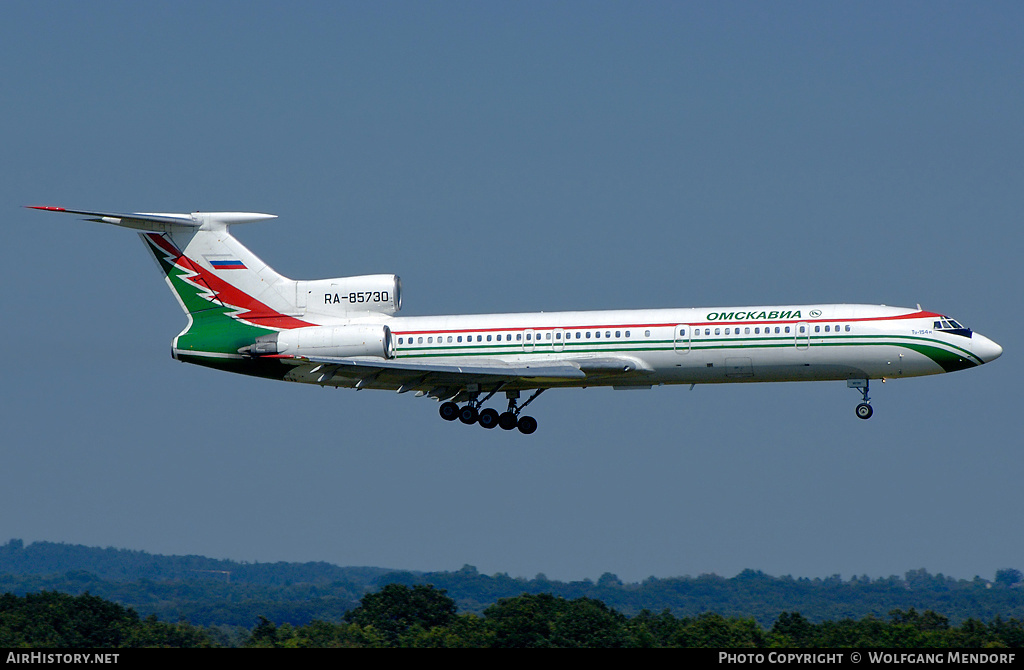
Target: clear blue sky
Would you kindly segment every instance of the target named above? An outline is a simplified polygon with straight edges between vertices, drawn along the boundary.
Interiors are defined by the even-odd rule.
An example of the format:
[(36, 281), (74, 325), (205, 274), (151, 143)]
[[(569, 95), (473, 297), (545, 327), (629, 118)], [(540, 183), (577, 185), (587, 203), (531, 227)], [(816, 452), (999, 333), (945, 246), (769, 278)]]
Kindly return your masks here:
[[(0, 203), (4, 207), (1, 541), (14, 537), (256, 561), (312, 561), (430, 570), (476, 565), (482, 572), (576, 580), (610, 571), (627, 580), (752, 569), (797, 576), (901, 574), (915, 567), (966, 578), (1024, 565), (1024, 441), (1021, 437), (1021, 220), (1024, 207), (1024, 7), (1018, 2), (863, 2), (172, 3), (11, 1), (0, 11)], [(846, 302), (916, 305), (949, 314), (1001, 343), (1004, 357), (981, 369), (873, 386), (874, 419), (855, 419), (856, 394), (842, 383), (668, 387), (630, 394), (599, 389), (551, 391), (532, 406), (541, 428), (533, 437), (444, 423), (434, 402), (391, 393), (326, 390), (217, 373), (170, 360), (170, 341), (186, 321), (136, 236), (124, 230), (19, 208), (32, 203), (118, 211), (242, 210), (276, 213), (280, 220), (236, 229), (238, 237), (280, 272), (300, 279), (392, 271), (403, 276), (406, 314)]]

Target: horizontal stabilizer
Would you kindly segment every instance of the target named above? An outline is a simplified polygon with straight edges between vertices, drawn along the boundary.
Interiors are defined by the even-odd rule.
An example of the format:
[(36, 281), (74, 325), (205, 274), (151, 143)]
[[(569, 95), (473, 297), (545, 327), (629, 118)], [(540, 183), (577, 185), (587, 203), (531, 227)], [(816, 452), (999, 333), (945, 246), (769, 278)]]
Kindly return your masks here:
[(51, 206), (25, 206), (31, 209), (82, 215), (87, 216), (90, 220), (148, 232), (170, 232), (203, 229), (218, 229), (234, 224), (256, 222), (276, 218), (276, 215), (246, 212), (196, 212), (189, 214), (167, 213), (118, 213), (82, 210), (75, 210)]

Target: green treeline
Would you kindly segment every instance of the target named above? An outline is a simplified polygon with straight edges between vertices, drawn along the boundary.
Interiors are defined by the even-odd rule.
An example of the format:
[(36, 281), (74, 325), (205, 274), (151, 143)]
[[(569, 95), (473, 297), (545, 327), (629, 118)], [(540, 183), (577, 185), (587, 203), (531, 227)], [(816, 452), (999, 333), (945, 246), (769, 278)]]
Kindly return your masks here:
[(727, 618), (751, 618), (768, 630), (783, 612), (799, 612), (811, 622), (887, 617), (892, 610), (934, 611), (958, 626), (969, 619), (992, 621), (996, 617), (1024, 619), (1024, 579), (1017, 569), (998, 570), (993, 581), (977, 577), (967, 580), (929, 574), (925, 569), (908, 571), (904, 576), (811, 579), (773, 576), (747, 569), (731, 579), (708, 573), (696, 577), (650, 578), (638, 583), (624, 583), (608, 572), (596, 580), (564, 582), (538, 575), (530, 579), (501, 574), (485, 575), (468, 565), (456, 571), (417, 573), (366, 567), (340, 567), (325, 563), (248, 563), (193, 556), (160, 556), (138, 551), (43, 542), (26, 545), (17, 539), (0, 546), (0, 591), (21, 594), (56, 591), (72, 594), (90, 593), (132, 608), (143, 617), (154, 615), (163, 622), (184, 620), (198, 626), (250, 629), (261, 615), (278, 625), (303, 626), (315, 620), (338, 621), (366, 595), (392, 582), (411, 586), (431, 583), (455, 600), (460, 613), (480, 615), (500, 600), (524, 595), (550, 594), (571, 602), (583, 598), (599, 601), (628, 617), (667, 610), (676, 617), (692, 619), (711, 611)]
[(958, 627), (950, 626), (948, 619), (932, 612), (892, 610), (887, 622), (871, 617), (813, 624), (798, 613), (783, 613), (767, 631), (750, 618), (726, 618), (713, 613), (677, 618), (667, 610), (657, 615), (644, 611), (631, 619), (599, 601), (584, 597), (570, 600), (547, 594), (527, 594), (501, 600), (485, 609), (482, 615), (456, 613), (455, 601), (431, 585), (406, 586), (392, 583), (376, 593), (367, 595), (342, 623), (313, 622), (302, 627), (276, 626), (264, 619), (254, 630), (246, 646), (263, 647), (476, 647), (639, 648), (662, 647), (719, 648), (827, 648), (850, 647), (903, 648), (1016, 648), (1024, 647), (1024, 622), (1014, 619), (1005, 621), (998, 617), (988, 624), (971, 618)]
[(873, 579), (864, 576), (843, 580), (837, 575), (824, 579), (774, 577), (759, 571), (745, 570), (731, 579), (708, 573), (697, 577), (651, 578), (637, 584), (624, 584), (614, 574), (606, 573), (595, 582), (558, 582), (539, 575), (531, 580), (513, 578), (506, 574), (483, 575), (470, 565), (457, 571), (425, 573), (391, 573), (382, 578), (381, 582), (411, 585), (430, 583), (447, 591), (463, 612), (482, 613), (486, 607), (500, 599), (525, 593), (536, 594), (547, 593), (570, 600), (584, 597), (598, 600), (629, 616), (634, 616), (645, 610), (657, 612), (668, 609), (676, 616), (693, 617), (712, 611), (727, 617), (752, 618), (765, 627), (770, 627), (781, 613), (798, 611), (813, 622), (850, 618), (884, 617), (894, 609), (932, 610), (946, 616), (956, 625), (973, 617), (988, 621), (996, 616), (1024, 618), (1024, 583), (1018, 570), (999, 570), (994, 583), (977, 577), (971, 580), (957, 580), (940, 574), (932, 575), (923, 569), (909, 571), (904, 576)]
[(726, 617), (711, 613), (679, 618), (666, 611), (656, 615), (646, 611), (629, 618), (601, 602), (586, 597), (569, 600), (548, 594), (526, 594), (497, 601), (479, 614), (458, 614), (455, 601), (434, 586), (391, 584), (365, 597), (337, 623), (316, 620), (301, 626), (277, 625), (262, 616), (251, 630), (232, 639), (221, 630), (198, 627), (187, 623), (168, 624), (151, 617), (142, 620), (133, 610), (88, 594), (76, 596), (53, 592), (0, 596), (0, 647), (95, 648), (243, 646), (297, 648), (322, 647), (551, 647), (628, 648), (669, 647), (737, 648), (828, 648), (851, 647), (902, 648), (1024, 648), (1024, 621), (998, 618), (986, 623), (972, 618), (955, 627), (944, 617), (931, 611), (893, 610), (886, 620), (870, 617), (813, 623), (798, 613), (782, 613), (771, 627), (763, 628), (752, 618)]
[(66, 649), (164, 647), (209, 647), (216, 646), (207, 631), (187, 623), (170, 624), (158, 621), (155, 616), (142, 620), (134, 610), (89, 594), (74, 596), (53, 591), (21, 596), (6, 594), (0, 596), (0, 648), (51, 648)]

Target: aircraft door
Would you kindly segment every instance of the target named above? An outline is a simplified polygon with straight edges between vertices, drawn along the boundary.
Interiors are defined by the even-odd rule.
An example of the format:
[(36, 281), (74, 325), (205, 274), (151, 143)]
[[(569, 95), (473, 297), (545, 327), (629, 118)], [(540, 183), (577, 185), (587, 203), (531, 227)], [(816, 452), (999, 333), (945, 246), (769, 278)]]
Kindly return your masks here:
[(804, 322), (799, 322), (795, 328), (795, 344), (797, 349), (808, 349), (810, 342), (810, 328), (808, 323)]
[(565, 334), (562, 329), (555, 329), (552, 333), (553, 340), (552, 345), (553, 351), (559, 352), (564, 350)]
[(537, 342), (536, 338), (537, 334), (535, 331), (528, 329), (523, 332), (523, 352), (534, 352)]
[(681, 355), (689, 353), (691, 341), (691, 333), (692, 329), (689, 324), (679, 324), (674, 327), (673, 345), (676, 353)]

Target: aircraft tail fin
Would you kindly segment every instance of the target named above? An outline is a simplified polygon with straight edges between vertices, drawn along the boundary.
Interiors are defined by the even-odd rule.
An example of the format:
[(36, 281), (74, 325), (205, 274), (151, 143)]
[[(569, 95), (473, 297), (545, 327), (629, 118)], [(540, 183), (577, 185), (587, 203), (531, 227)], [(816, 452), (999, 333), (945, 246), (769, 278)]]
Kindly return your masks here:
[(229, 225), (274, 219), (274, 215), (243, 212), (199, 212), (188, 214), (151, 213), (115, 213), (65, 209), (57, 207), (33, 206), (28, 208), (83, 215), (92, 220), (137, 230), (161, 269), (166, 281), (189, 319), (188, 326), (174, 339), (174, 352), (237, 357), (240, 349), (252, 344), (258, 336), (282, 330), (313, 325), (297, 317), (302, 315), (296, 300), (296, 282), (275, 272), (228, 232)]

